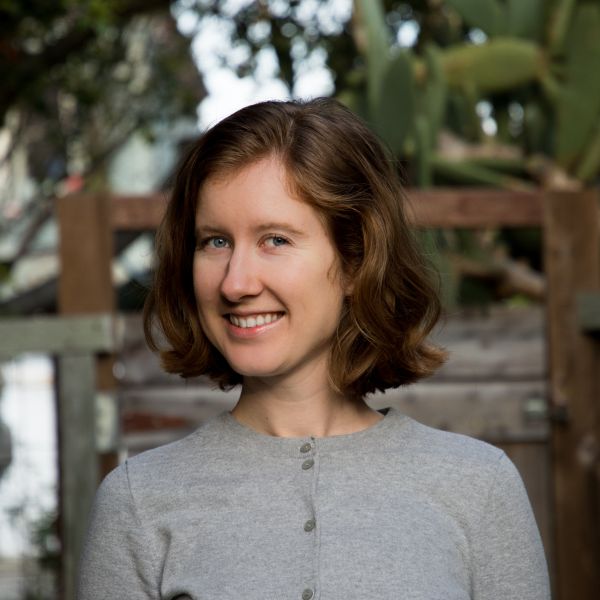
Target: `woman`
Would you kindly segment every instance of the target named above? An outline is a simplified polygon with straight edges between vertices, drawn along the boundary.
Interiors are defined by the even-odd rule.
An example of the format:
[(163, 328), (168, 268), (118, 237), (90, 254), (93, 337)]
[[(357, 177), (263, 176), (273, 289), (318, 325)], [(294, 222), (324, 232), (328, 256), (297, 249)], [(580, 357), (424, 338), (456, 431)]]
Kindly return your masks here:
[(182, 440), (134, 457), (108, 475), (98, 492), (81, 566), (80, 599), (281, 599), (541, 600), (549, 598), (547, 569), (538, 531), (519, 473), (501, 450), (472, 438), (429, 428), (390, 408), (379, 413), (364, 402), (365, 394), (410, 383), (431, 374), (445, 360), (445, 352), (425, 341), (440, 312), (439, 302), (406, 221), (395, 164), (365, 125), (335, 100), (319, 99), (308, 102), (267, 102), (244, 108), (205, 133), (189, 152), (177, 175), (173, 196), (158, 236), (156, 281), (146, 304), (145, 323), (149, 344), (157, 350), (154, 322), (168, 345), (160, 350), (165, 370), (187, 377), (208, 375), (224, 389), (241, 383), (241, 398), (231, 412), (224, 411)]

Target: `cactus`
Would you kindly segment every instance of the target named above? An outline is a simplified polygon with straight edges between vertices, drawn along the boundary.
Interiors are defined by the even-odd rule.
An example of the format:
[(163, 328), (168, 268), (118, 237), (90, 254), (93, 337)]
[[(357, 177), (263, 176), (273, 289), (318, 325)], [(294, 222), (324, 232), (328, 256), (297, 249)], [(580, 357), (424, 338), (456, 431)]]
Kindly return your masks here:
[(556, 157), (560, 165), (566, 168), (573, 168), (589, 140), (600, 115), (600, 78), (593, 75), (597, 70), (600, 63), (600, 7), (596, 4), (583, 4), (576, 9), (568, 34), (566, 48), (565, 74), (566, 80), (558, 95), (557, 104)]
[(423, 115), (418, 115), (415, 122), (415, 134), (417, 150), (416, 160), (417, 166), (417, 182), (420, 187), (430, 187), (433, 183), (432, 162), (431, 158), (432, 150), (430, 124), (427, 118)]
[(443, 52), (442, 59), (445, 76), (449, 86), (460, 87), (465, 81), (469, 81), (483, 94), (507, 91), (536, 80), (543, 75), (546, 69), (545, 59), (541, 48), (534, 43), (524, 40), (505, 38), (498, 38), (481, 45), (461, 45), (450, 47)]
[[(390, 35), (385, 21), (382, 0), (355, 0), (358, 21), (364, 34), (363, 49), (368, 61), (368, 113), (376, 128), (396, 153), (414, 160), (419, 183), (429, 186), (433, 173), (467, 183), (519, 187), (519, 179), (507, 177), (502, 165), (464, 163), (464, 169), (458, 164), (428, 158), (435, 149), (439, 130), (446, 125), (470, 140), (483, 140), (480, 119), (475, 109), (480, 99), (487, 98), (496, 108), (496, 118), (506, 117), (505, 127), (499, 120), (498, 137), (502, 132), (508, 142), (522, 144), (526, 152), (538, 152), (553, 157), (564, 171), (590, 182), (600, 171), (598, 122), (600, 118), (600, 78), (593, 76), (600, 61), (600, 2), (584, 0), (488, 0), (446, 0), (467, 25), (480, 28), (490, 36), (484, 44), (459, 43), (456, 36), (449, 38), (455, 41), (443, 48), (433, 43), (431, 35), (418, 51), (405, 50), (393, 57), (390, 52)], [(518, 139), (510, 127), (512, 121), (507, 112), (506, 95), (514, 92), (526, 109)], [(515, 166), (515, 175), (538, 177), (538, 173)]]
[(502, 34), (506, 32), (507, 16), (504, 4), (496, 0), (446, 0), (446, 4), (452, 6), (469, 26), (478, 28), (485, 32), (488, 36), (493, 36)]
[(360, 39), (357, 43), (362, 46), (367, 58), (368, 71), (367, 75), (368, 93), (368, 103), (372, 111), (377, 110), (378, 92), (389, 62), (390, 37), (385, 22), (383, 8), (379, 0), (355, 0), (355, 21), (360, 24), (358, 30)]
[(454, 181), (460, 183), (474, 184), (486, 186), (498, 187), (520, 191), (525, 191), (533, 189), (533, 186), (528, 184), (520, 179), (501, 174), (494, 170), (484, 166), (467, 161), (452, 161), (435, 154), (432, 158), (432, 163), (435, 169), (436, 173)]
[(549, 19), (547, 42), (549, 53), (553, 56), (562, 55), (566, 36), (569, 25), (571, 21), (573, 11), (577, 0), (557, 0), (554, 4)]
[(600, 168), (600, 125), (598, 125), (595, 130), (593, 137), (587, 148), (582, 161), (576, 172), (577, 178), (585, 182), (591, 182), (598, 172)]
[(435, 147), (438, 134), (444, 122), (446, 112), (447, 96), (447, 87), (441, 57), (441, 53), (434, 45), (430, 44), (425, 47), (424, 54), (427, 71), (427, 77), (425, 86), (420, 95), (419, 101), (422, 105), (430, 126), (430, 146)]
[(508, 0), (507, 5), (507, 22), (506, 35), (511, 36), (528, 39), (537, 43), (542, 41), (544, 20), (539, 16), (543, 16), (547, 4), (546, 0)]
[(415, 116), (415, 102), (414, 79), (411, 53), (405, 51), (400, 51), (388, 62), (387, 67), (374, 93), (374, 109), (371, 119), (375, 129), (386, 141), (394, 153), (399, 154), (403, 149), (404, 143), (408, 135), (412, 132)]

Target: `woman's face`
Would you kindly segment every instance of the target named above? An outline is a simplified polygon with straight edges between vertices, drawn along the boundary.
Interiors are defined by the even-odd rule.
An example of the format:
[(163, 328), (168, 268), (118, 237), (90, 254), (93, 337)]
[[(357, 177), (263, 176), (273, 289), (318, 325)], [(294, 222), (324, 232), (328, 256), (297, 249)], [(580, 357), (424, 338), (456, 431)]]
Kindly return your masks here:
[(329, 348), (340, 317), (345, 291), (342, 284), (337, 253), (317, 212), (309, 205), (292, 197), (286, 189), (284, 170), (276, 158), (268, 158), (253, 164), (231, 176), (207, 181), (201, 190), (196, 217), (197, 245), (194, 260), (194, 285), (201, 324), (206, 335), (235, 371), (246, 377), (316, 376), (326, 374)]

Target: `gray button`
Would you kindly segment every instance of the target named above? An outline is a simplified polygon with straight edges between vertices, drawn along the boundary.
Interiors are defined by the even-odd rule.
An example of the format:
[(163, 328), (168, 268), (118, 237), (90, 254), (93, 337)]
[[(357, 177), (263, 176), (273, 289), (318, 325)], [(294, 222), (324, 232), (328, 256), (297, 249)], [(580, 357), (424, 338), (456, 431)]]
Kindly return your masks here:
[(302, 600), (310, 600), (313, 596), (313, 592), (312, 590), (307, 588), (302, 593)]
[(300, 452), (305, 453), (310, 451), (312, 447), (310, 443), (306, 443), (302, 445), (300, 449)]
[(316, 523), (314, 519), (309, 519), (311, 520), (306, 521), (304, 525), (304, 529), (307, 533), (308, 532), (312, 531), (315, 527)]
[(307, 470), (311, 468), (314, 464), (314, 460), (312, 459), (306, 459), (302, 464), (302, 468), (303, 470)]

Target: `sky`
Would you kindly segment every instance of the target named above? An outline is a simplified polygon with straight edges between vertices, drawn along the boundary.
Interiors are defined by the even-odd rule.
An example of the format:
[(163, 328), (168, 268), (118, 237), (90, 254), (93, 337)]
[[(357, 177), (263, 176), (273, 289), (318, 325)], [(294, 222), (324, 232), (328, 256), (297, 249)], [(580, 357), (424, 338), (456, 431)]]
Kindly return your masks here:
[[(291, 91), (282, 81), (277, 79), (277, 61), (274, 51), (267, 48), (257, 56), (258, 68), (251, 76), (239, 78), (232, 68), (222, 65), (218, 55), (226, 54), (231, 65), (243, 59), (245, 52), (244, 48), (231, 46), (229, 35), (232, 25), (226, 19), (206, 18), (200, 21), (195, 13), (185, 8), (187, 1), (179, 2), (180, 8), (175, 10), (179, 29), (183, 34), (193, 37), (192, 48), (194, 59), (203, 77), (209, 95), (198, 107), (199, 128), (204, 129), (240, 108), (252, 103), (270, 99), (304, 98), (332, 94), (334, 90), (332, 75), (326, 67), (326, 54), (316, 51), (302, 61), (298, 78)], [(350, 18), (353, 0), (303, 0), (299, 8), (299, 18), (308, 20), (312, 14), (316, 13), (323, 28), (333, 31)], [(241, 6), (248, 4), (250, 0), (224, 0), (224, 11), (233, 14)], [(271, 0), (272, 10), (283, 9), (288, 3), (275, 0)], [(267, 32), (253, 30), (252, 35), (261, 36)]]

